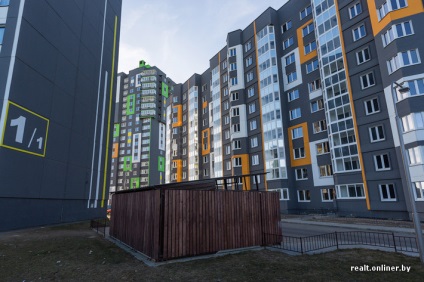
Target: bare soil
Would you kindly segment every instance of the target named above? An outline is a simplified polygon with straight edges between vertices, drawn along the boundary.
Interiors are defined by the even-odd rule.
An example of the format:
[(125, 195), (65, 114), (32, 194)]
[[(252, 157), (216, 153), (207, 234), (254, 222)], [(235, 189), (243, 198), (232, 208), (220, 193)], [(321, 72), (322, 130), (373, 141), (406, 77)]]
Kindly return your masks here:
[[(4, 233), (0, 233), (0, 281), (342, 281), (421, 281), (424, 274), (424, 268), (419, 259), (405, 256), (401, 254), (367, 250), (344, 250), (315, 255), (292, 256), (282, 253), (265, 250), (261, 251), (252, 251), (215, 258), (199, 260), (189, 262), (168, 264), (156, 267), (149, 267), (90, 229), (88, 222), (70, 225), (23, 230)], [(370, 266), (412, 266), (411, 272), (351, 272), (351, 266), (362, 266), (366, 264)]]

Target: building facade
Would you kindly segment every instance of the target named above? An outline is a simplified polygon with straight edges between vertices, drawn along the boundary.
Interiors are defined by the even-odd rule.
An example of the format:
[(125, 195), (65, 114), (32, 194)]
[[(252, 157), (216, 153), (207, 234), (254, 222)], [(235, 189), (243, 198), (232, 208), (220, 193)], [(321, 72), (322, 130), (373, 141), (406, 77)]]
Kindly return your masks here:
[[(413, 193), (419, 212), (424, 213), (423, 121), (424, 97), (424, 68), (421, 63), (420, 55), (424, 46), (422, 31), (418, 28), (424, 20), (423, 2), (410, 0), (308, 0), (294, 1), (290, 0), (278, 10), (269, 8), (244, 29), (230, 32), (227, 37), (227, 44), (210, 61), (210, 68), (200, 75), (195, 74), (174, 92), (166, 109), (166, 182), (180, 182), (207, 178), (265, 173), (258, 178), (234, 179), (233, 187), (248, 190), (258, 183), (260, 189), (280, 191), (282, 212), (336, 212), (341, 215), (395, 218), (409, 218), (409, 192)], [(403, 138), (407, 152), (407, 168), (403, 165), (399, 136)], [(404, 170), (409, 170), (413, 185), (409, 191)], [(397, 113), (402, 122), (400, 133), (396, 125)]]
[(144, 61), (140, 61), (139, 68), (132, 70), (128, 74), (122, 73), (118, 74), (117, 85), (117, 98), (115, 102), (115, 113), (113, 139), (113, 149), (111, 165), (111, 175), (110, 192), (143, 187), (165, 183), (165, 159), (166, 137), (166, 109), (169, 95), (173, 90), (173, 83), (159, 68), (146, 65)]
[(6, 230), (104, 217), (109, 185), (109, 168), (111, 147), (113, 104), (115, 93), (121, 7), (121, 0), (75, 1), (49, 1), (1, 0), (0, 5), (0, 120), (0, 214), (0, 230)]

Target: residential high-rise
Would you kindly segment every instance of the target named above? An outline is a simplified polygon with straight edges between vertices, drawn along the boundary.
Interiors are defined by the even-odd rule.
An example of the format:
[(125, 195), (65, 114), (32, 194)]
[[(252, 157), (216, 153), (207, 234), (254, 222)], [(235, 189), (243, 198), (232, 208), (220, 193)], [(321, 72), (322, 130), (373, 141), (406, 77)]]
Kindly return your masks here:
[[(210, 67), (201, 75), (195, 74), (170, 96), (167, 112), (166, 181), (177, 182), (208, 178), (266, 173), (256, 180), (252, 177), (234, 180), (247, 191), (258, 181), (260, 189), (277, 190), (281, 192), (281, 207), (283, 212), (330, 211), (338, 214), (375, 217), (408, 218), (410, 209), (394, 109), (394, 105), (403, 123), (402, 135), (408, 154), (409, 170), (412, 178), (414, 195), (420, 214), (424, 213), (424, 159), (423, 139), (424, 121), (424, 71), (420, 57), (424, 44), (422, 31), (418, 28), (424, 20), (423, 1), (389, 0), (385, 1), (365, 0), (350, 1), (344, 0), (290, 0), (278, 10), (269, 8), (243, 30), (228, 33), (226, 46), (210, 60)], [(396, 105), (392, 104), (392, 92), (397, 94)]]
[(104, 217), (106, 213), (106, 203), (109, 185), (108, 181), (111, 146), (110, 139), (112, 135), (111, 120), (113, 113), (112, 103), (115, 93), (121, 7), (121, 0), (72, 1), (30, 0), (0, 0), (0, 180), (0, 230), (5, 230)]
[(113, 140), (113, 150), (111, 166), (111, 181), (110, 192), (149, 186), (158, 184), (165, 183), (166, 109), (169, 94), (173, 91), (173, 83), (159, 68), (146, 65), (145, 61), (140, 61), (139, 68), (132, 70), (128, 74), (122, 73), (118, 74), (117, 91), (118, 95), (115, 106), (115, 112)]

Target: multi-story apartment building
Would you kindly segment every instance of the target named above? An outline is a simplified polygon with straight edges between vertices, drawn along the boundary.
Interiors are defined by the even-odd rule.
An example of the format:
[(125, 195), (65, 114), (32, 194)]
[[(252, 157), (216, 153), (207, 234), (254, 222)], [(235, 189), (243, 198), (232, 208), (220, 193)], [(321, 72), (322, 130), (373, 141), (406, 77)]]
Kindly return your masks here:
[[(277, 190), (281, 192), (281, 207), (283, 212), (334, 211), (342, 215), (407, 218), (410, 211), (405, 169), (410, 171), (413, 184), (412, 191), (420, 213), (424, 214), (424, 140), (424, 95), (424, 68), (419, 57), (424, 48), (423, 32), (418, 28), (424, 20), (423, 2), (410, 0), (298, 0), (289, 1), (277, 10), (269, 8), (243, 30), (228, 33), (226, 46), (210, 60), (210, 67), (201, 75), (194, 75), (174, 92), (167, 107), (166, 182), (177, 182), (208, 178), (266, 173), (257, 178), (234, 179), (247, 191), (257, 182), (260, 189)], [(403, 166), (399, 135), (404, 142), (408, 153), (408, 167)], [(403, 124), (399, 134), (396, 124), (396, 111)], [(394, 105), (391, 93), (397, 94)]]
[(118, 74), (117, 85), (117, 99), (115, 105), (115, 112), (113, 140), (113, 149), (111, 167), (111, 177), (110, 192), (149, 186), (158, 184), (165, 183), (166, 111), (169, 95), (172, 91), (174, 83), (158, 68), (146, 65), (144, 61), (140, 61), (139, 68), (132, 70), (128, 74), (122, 73)]
[(121, 0), (76, 1), (22, 0), (0, 0), (0, 198), (0, 231), (91, 219), (105, 216), (109, 182), (109, 168), (111, 148), (110, 138), (112, 133), (111, 121), (113, 113), (112, 104), (115, 94), (121, 8)]

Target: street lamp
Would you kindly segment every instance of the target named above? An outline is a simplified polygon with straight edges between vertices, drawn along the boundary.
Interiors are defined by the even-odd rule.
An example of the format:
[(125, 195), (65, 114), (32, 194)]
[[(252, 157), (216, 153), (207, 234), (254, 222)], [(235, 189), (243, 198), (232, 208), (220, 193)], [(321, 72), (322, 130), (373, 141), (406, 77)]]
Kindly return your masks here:
[(414, 196), (412, 191), (413, 189), (409, 167), (406, 155), (406, 151), (402, 133), (401, 132), (401, 122), (400, 118), (398, 114), (396, 103), (396, 86), (400, 94), (406, 93), (410, 91), (409, 87), (403, 87), (401, 83), (393, 82), (391, 86), (393, 104), (395, 113), (395, 117), (398, 134), (400, 144), (400, 148), (406, 180), (407, 186), (407, 191), (410, 201), (411, 208), (412, 212), (412, 217), (415, 229), (416, 236), (418, 244), (419, 253), (421, 262), (424, 263), (424, 244), (422, 231), (419, 216), (417, 210)]

